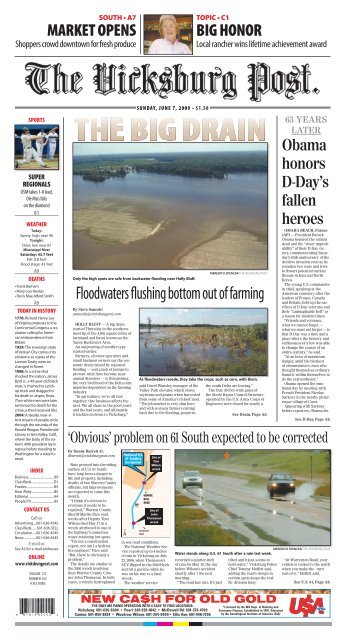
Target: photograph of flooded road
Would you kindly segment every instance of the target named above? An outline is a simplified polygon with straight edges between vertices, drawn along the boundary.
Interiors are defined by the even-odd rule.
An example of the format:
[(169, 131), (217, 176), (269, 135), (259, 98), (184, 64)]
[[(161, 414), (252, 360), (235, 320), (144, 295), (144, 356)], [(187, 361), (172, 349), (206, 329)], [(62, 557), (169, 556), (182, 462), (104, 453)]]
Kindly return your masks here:
[(194, 450), (176, 450), (175, 465), (175, 545), (180, 546), (240, 546), (244, 545), (297, 546), (326, 546), (331, 544), (331, 520), (330, 474), (331, 454), (328, 450)]
[(73, 268), (78, 269), (267, 269), (267, 172), (268, 156), (266, 143), (96, 143), (73, 143)]

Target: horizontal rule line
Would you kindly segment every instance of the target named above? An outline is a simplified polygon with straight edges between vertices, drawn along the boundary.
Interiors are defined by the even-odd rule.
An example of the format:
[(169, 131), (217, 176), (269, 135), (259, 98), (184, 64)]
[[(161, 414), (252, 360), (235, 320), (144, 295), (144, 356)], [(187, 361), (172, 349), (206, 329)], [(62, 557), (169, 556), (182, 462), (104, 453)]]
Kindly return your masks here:
[(77, 110), (86, 109), (101, 109), (103, 110), (108, 109), (123, 110), (132, 109), (136, 109), (136, 106), (124, 106), (120, 107), (114, 106), (109, 106), (105, 105), (101, 107), (102, 106), (67, 106), (63, 105), (55, 106), (48, 106), (37, 105), (33, 106), (15, 106), (15, 109), (19, 109), (22, 110), (26, 109), (30, 109), (30, 110), (39, 108), (40, 109), (53, 109), (57, 110), (62, 109), (73, 109)]
[[(331, 58), (331, 55), (312, 55), (306, 54), (302, 55), (296, 55), (292, 54), (288, 55), (269, 55), (265, 54), (265, 58), (305, 58), (306, 55), (308, 55), (308, 58)], [(59, 54), (53, 56), (49, 55), (35, 55), (35, 58), (77, 58), (77, 55), (57, 55)], [(224, 58), (230, 58), (226, 55), (205, 56), (201, 55), (195, 56), (194, 54), (193, 59), (195, 60), (203, 58), (206, 58), (210, 60), (214, 57), (215, 59)], [(121, 59), (124, 58), (137, 58), (141, 61), (147, 61), (152, 58), (150, 56), (142, 58), (143, 57), (139, 58), (140, 54), (136, 54), (129, 56), (125, 56), (121, 55)], [(84, 58), (100, 58), (98, 57), (116, 59), (115, 55), (104, 55), (100, 54), (92, 56), (78, 56)], [(252, 58), (252, 55), (233, 55), (231, 59), (242, 58)], [(160, 54), (158, 58), (171, 58), (171, 55), (165, 54)], [(29, 59), (29, 56), (25, 55), (15, 55), (14, 58), (25, 58)]]
[[(100, 428), (103, 429), (109, 429), (109, 425), (98, 425), (92, 424), (88, 425), (82, 424), (76, 425), (68, 425), (68, 428), (79, 429), (91, 429), (89, 428), (96, 429)], [(132, 429), (144, 430), (148, 426), (142, 425), (131, 426)], [(149, 428), (156, 429), (162, 428), (158, 425), (153, 425)], [(290, 428), (292, 429), (295, 425), (286, 425), (281, 428)], [(313, 428), (313, 425), (304, 424), (304, 428)], [(189, 428), (201, 428), (197, 425), (189, 425)], [(222, 428), (218, 425), (214, 425), (213, 428), (216, 429)], [(332, 428), (331, 425), (325, 425), (324, 428)], [(170, 427), (173, 428), (175, 427)], [(182, 428), (184, 427), (179, 427)], [(254, 427), (257, 428), (259, 427)]]
[[(37, 105), (33, 106), (16, 106), (15, 109), (26, 110), (39, 109), (43, 110), (52, 109), (56, 110), (63, 109), (70, 109), (79, 110), (83, 109), (94, 110), (127, 110), (136, 110), (138, 106), (112, 106), (108, 105), (100, 106), (64, 106), (66, 105), (52, 106)], [(235, 105), (237, 106), (209, 106), (209, 110), (248, 109), (274, 109), (278, 110), (304, 109), (309, 110), (314, 109), (330, 109), (330, 106), (265, 106), (261, 105), (245, 106)], [(202, 108), (197, 110), (201, 112)]]
[(272, 106), (255, 105), (251, 106), (210, 106), (209, 109), (212, 110), (216, 110), (239, 109), (268, 109), (281, 110), (304, 109), (308, 110), (315, 109), (330, 109), (330, 106)]
[(59, 214), (46, 214), (36, 215), (30, 214), (28, 211), (28, 214), (14, 214), (14, 217), (23, 217), (28, 218), (28, 217), (32, 218), (47, 217), (59, 217)]

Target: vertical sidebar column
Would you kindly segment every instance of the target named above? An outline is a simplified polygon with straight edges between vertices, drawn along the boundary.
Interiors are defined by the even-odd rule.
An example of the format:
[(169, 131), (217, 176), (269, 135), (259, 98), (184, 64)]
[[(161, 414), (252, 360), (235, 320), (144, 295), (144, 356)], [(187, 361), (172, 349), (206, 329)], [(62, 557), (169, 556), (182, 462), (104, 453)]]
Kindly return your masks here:
[(14, 426), (14, 442), (15, 458), (14, 475), (15, 497), (14, 519), (15, 563), (18, 614), (29, 613), (47, 615), (51, 618), (62, 614), (63, 535), (62, 518), (63, 506), (62, 501), (63, 373), (63, 124), (61, 120), (56, 121), (51, 117), (28, 117), (28, 111), (16, 112), (20, 114), (14, 126), (14, 153), (13, 164), (14, 176), (13, 211), (15, 240), (13, 295), (14, 321), (14, 399), (15, 403)]
[(332, 182), (329, 167), (330, 162), (328, 149), (330, 111), (326, 109), (311, 108), (307, 111), (296, 108), (279, 118), (278, 153), (279, 186), (278, 191), (278, 214), (280, 221), (280, 243), (278, 249), (280, 260), (280, 344), (278, 348), (281, 360), (279, 368), (281, 372), (280, 389), (280, 419), (301, 426), (329, 426), (331, 415), (330, 339), (331, 335), (330, 302), (331, 283), (330, 278), (330, 237), (332, 225), (332, 217), (330, 209), (330, 195), (332, 191)]

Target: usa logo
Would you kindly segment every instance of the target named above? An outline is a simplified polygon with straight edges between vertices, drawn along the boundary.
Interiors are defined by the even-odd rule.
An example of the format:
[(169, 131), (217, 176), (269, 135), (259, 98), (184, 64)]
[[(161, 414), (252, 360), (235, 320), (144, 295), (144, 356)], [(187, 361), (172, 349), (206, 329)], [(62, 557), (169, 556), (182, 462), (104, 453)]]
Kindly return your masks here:
[(317, 610), (319, 614), (324, 614), (325, 609), (323, 605), (323, 598), (321, 597), (316, 598), (315, 601), (309, 594), (305, 597), (299, 597), (298, 602), (296, 597), (290, 599), (290, 606), (289, 610), (291, 614), (297, 615), (302, 613), (304, 618), (309, 616), (307, 615), (314, 615)]

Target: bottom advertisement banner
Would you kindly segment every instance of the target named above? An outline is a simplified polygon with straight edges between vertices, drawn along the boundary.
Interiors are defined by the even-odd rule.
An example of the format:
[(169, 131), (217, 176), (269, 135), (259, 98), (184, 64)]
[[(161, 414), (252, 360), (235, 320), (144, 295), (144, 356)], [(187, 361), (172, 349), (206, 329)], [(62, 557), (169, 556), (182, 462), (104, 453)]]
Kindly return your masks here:
[(295, 619), (300, 618), (305, 621), (317, 619), (321, 621), (330, 618), (330, 604), (331, 594), (329, 590), (259, 590), (255, 591), (251, 590), (168, 590), (82, 590), (70, 589), (69, 594), (69, 618), (110, 618), (153, 619), (158, 618), (181, 619), (218, 619), (243, 617), (247, 618)]

